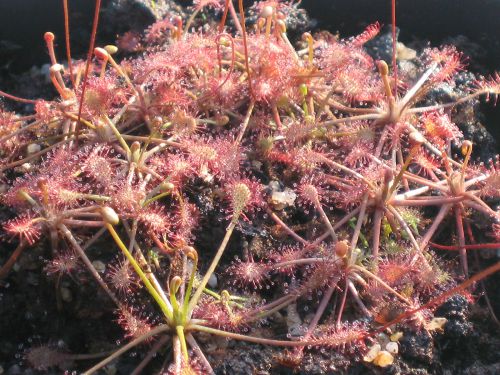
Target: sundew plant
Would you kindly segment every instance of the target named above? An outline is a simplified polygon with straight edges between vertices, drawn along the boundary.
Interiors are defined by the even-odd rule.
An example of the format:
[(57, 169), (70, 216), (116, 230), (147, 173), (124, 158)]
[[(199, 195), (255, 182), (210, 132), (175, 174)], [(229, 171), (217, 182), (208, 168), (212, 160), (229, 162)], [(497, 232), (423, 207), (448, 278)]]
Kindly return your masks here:
[[(480, 100), (494, 104), (500, 92), (500, 76), (481, 77), (458, 90), (455, 78), (466, 69), (465, 58), (453, 45), (426, 48), (416, 57), (417, 75), (399, 67), (395, 51), (391, 61), (375, 61), (364, 46), (381, 32), (378, 22), (346, 40), (327, 32), (307, 32), (292, 39), (286, 29), (299, 10), (300, 1), (257, 1), (245, 9), (242, 0), (195, 0), (184, 14), (168, 13), (141, 34), (124, 34), (116, 45), (95, 46), (100, 4), (97, 0), (90, 54), (84, 62), (67, 56), (55, 56), (55, 35), (48, 30), (44, 37), (50, 59), (50, 80), (59, 97), (49, 100), (20, 98), (1, 91), (5, 104), (0, 110), (0, 160), (1, 206), (11, 217), (0, 224), (2, 245), (0, 279), (8, 279), (16, 262), (34, 247), (44, 246), (44, 270), (60, 294), (61, 279), (78, 286), (83, 281), (93, 284), (95, 302), (123, 329), (119, 346), (113, 341), (85, 353), (69, 353), (51, 345), (34, 345), (23, 353), (25, 363), (37, 369), (84, 370), (84, 374), (99, 373), (133, 349), (136, 356), (132, 373), (203, 374), (214, 373), (206, 347), (217, 346), (221, 338), (283, 348), (275, 363), (299, 367), (305, 352), (341, 351), (353, 361), (386, 368), (398, 358), (398, 341), (405, 332), (425, 330), (435, 335), (447, 322), (434, 314), (436, 307), (458, 293), (475, 303), (480, 280), (500, 270), (500, 263), (491, 261), (480, 270), (470, 264), (475, 251), (500, 247), (500, 213), (494, 206), (500, 196), (500, 161), (496, 158), (481, 164), (472, 157), (475, 146), (453, 121), (456, 114)], [(17, 113), (6, 110), (10, 101), (26, 103), (33, 113)], [(441, 101), (434, 92), (444, 86), (450, 93)], [(393, 16), (393, 47), (396, 51), (395, 20)]]

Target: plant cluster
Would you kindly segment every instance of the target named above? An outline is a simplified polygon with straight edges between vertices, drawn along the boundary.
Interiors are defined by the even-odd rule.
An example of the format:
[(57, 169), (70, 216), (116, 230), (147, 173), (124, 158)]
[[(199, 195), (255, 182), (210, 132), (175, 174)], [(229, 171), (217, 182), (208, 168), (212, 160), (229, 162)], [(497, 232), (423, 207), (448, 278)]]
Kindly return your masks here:
[[(3, 97), (33, 104), (34, 115), (22, 115), (0, 110), (0, 176), (3, 185), (2, 202), (15, 216), (1, 225), (3, 236), (19, 245), (0, 271), (3, 279), (24, 250), (38, 242), (48, 242), (51, 250), (46, 272), (60, 278), (84, 267), (113, 305), (128, 342), (84, 373), (92, 374), (137, 345), (149, 344), (134, 373), (141, 373), (157, 352), (172, 352), (171, 361), (165, 362), (161, 373), (184, 374), (213, 372), (199, 339), (206, 334), (290, 348), (280, 362), (299, 365), (304, 350), (350, 348), (381, 367), (391, 364), (397, 351), (396, 323), (407, 329), (435, 331), (437, 324), (432, 310), (452, 294), (474, 292), (474, 282), (499, 270), (498, 262), (470, 279), (468, 251), (498, 247), (500, 214), (490, 203), (500, 195), (500, 162), (472, 163), (473, 147), (453, 121), (455, 110), (482, 97), (494, 100), (500, 93), (499, 75), (478, 80), (467, 95), (442, 103), (429, 103), (429, 93), (444, 85), (453, 91), (455, 75), (464, 68), (462, 55), (452, 46), (424, 50), (418, 78), (401, 69), (396, 75), (384, 61), (374, 61), (363, 46), (381, 31), (376, 23), (354, 38), (342, 39), (327, 33), (305, 34), (295, 44), (287, 36), (287, 15), (297, 7), (293, 1), (259, 1), (249, 10), (257, 16), (252, 24), (246, 21), (242, 1), (195, 1), (188, 20), (172, 14), (150, 27), (139, 40), (141, 55), (119, 62), (115, 60), (116, 46), (96, 47), (90, 64), (72, 60), (65, 68), (54, 54), (54, 34), (44, 34), (51, 61), (50, 78), (60, 97), (50, 101), (21, 99), (2, 92)], [(93, 358), (55, 352), (45, 346), (28, 351), (26, 358), (36, 367), (64, 366), (68, 360)], [(280, 313), (286, 315), (288, 337), (260, 337), (251, 330)], [(118, 257), (101, 272), (90, 259), (91, 248), (101, 246)], [(219, 274), (230, 280), (223, 288), (213, 277), (232, 240), (236, 260)], [(221, 14), (221, 23), (197, 30), (191, 27), (208, 8)], [(204, 229), (225, 227), (221, 243), (215, 233), (211, 244), (198, 240)], [(393, 344), (377, 342), (378, 332), (390, 333)], [(312, 313), (297, 317), (297, 306), (305, 306)], [(446, 244), (437, 244), (441, 230), (449, 234)], [(457, 251), (459, 267), (449, 259), (448, 252)], [(150, 305), (147, 318), (139, 306)], [(482, 234), (485, 227), (492, 240), (488, 242)], [(232, 238), (239, 231), (246, 242)], [(234, 31), (225, 22), (230, 17)]]

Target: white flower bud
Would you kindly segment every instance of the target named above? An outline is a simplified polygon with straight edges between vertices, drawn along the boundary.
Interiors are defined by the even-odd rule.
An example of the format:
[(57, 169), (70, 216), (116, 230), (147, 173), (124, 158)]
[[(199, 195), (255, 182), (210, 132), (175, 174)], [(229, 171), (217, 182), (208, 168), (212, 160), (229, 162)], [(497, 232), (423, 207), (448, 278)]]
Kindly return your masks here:
[(116, 225), (118, 224), (120, 220), (118, 215), (114, 209), (106, 206), (101, 208), (101, 214), (104, 221), (104, 222), (112, 225)]

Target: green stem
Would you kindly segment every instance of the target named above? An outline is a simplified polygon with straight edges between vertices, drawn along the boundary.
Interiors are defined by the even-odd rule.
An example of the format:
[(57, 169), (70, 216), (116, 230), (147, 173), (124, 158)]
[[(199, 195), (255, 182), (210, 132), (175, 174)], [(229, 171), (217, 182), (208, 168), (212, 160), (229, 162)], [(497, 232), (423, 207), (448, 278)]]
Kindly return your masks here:
[(210, 266), (196, 290), (192, 298), (189, 303), (188, 307), (188, 311), (192, 312), (197, 303), (200, 298), (203, 291), (208, 282), (210, 277), (213, 273), (219, 262), (228, 243), (234, 229), (236, 225), (237, 221), (233, 218), (226, 231), (225, 236)]
[(108, 125), (109, 125), (120, 144), (126, 151), (127, 152), (127, 156), (130, 157), (131, 155), (131, 151), (128, 145), (118, 130), (113, 122), (107, 116), (103, 116), (104, 119)]
[(143, 203), (143, 207), (145, 207), (151, 203), (155, 201), (171, 194), (171, 192), (166, 192), (159, 194), (147, 200)]
[(185, 293), (184, 298), (182, 310), (182, 317), (184, 325), (188, 318), (189, 310), (189, 300), (191, 295), (197, 269), (197, 259), (193, 261), (193, 265), (192, 270), (188, 284), (187, 289)]
[(118, 246), (133, 267), (137, 275), (139, 276), (146, 287), (149, 293), (155, 300), (166, 317), (168, 322), (172, 322), (174, 320), (173, 313), (166, 304), (158, 293), (145, 274), (135, 259), (129, 251), (111, 224), (105, 223), (106, 227), (112, 236)]
[(185, 361), (187, 362), (189, 359), (186, 340), (184, 333), (184, 327), (180, 325), (176, 326), (176, 331), (177, 335), (179, 338), (181, 346), (181, 350)]

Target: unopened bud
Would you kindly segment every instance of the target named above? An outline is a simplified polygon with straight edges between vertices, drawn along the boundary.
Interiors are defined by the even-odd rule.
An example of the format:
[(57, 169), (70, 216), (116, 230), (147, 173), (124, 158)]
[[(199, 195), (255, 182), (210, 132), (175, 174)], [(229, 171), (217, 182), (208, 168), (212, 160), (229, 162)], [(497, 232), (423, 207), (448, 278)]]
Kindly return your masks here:
[(141, 145), (138, 141), (134, 141), (131, 145), (130, 147), (131, 155), (132, 162), (138, 163), (139, 161), (140, 155)]
[(130, 149), (132, 152), (136, 152), (136, 151), (140, 150), (141, 145), (140, 142), (136, 141), (135, 141), (131, 144)]
[(107, 45), (103, 48), (110, 54), (108, 55), (112, 55), (118, 52), (118, 47), (114, 45)]
[(98, 47), (94, 49), (94, 53), (97, 58), (102, 60), (106, 60), (109, 59), (110, 55), (110, 54), (103, 48)]
[(377, 62), (377, 66), (380, 74), (384, 76), (386, 76), (389, 74), (389, 70), (388, 66), (386, 62), (382, 60), (380, 60)]
[(163, 193), (170, 192), (174, 190), (175, 189), (175, 185), (173, 183), (169, 182), (164, 182), (160, 184), (160, 191)]
[(120, 220), (118, 215), (114, 209), (110, 207), (106, 206), (107, 207), (102, 207), (100, 211), (104, 222), (108, 224), (114, 225), (118, 224)]
[(60, 73), (64, 70), (64, 68), (61, 64), (57, 64), (57, 63), (51, 66), (49, 70), (51, 74)]
[(51, 32), (45, 32), (44, 35), (44, 39), (46, 42), (47, 43), (52, 43), (54, 41), (55, 37), (55, 35)]
[(274, 11), (274, 8), (270, 5), (266, 5), (268, 6), (263, 7), (261, 14), (262, 17), (267, 18), (272, 16)]
[(472, 148), (473, 146), (472, 142), (468, 140), (467, 140), (463, 142), (461, 148), (462, 155), (466, 156), (472, 152)]
[(44, 35), (44, 37), (48, 51), (50, 58), (51, 64), (55, 64), (57, 63), (55, 54), (54, 49), (54, 41), (55, 37), (53, 33), (51, 32), (46, 32)]
[(345, 257), (349, 249), (349, 245), (347, 241), (345, 240), (341, 241), (340, 241), (335, 244), (335, 252), (337, 256), (341, 258)]

